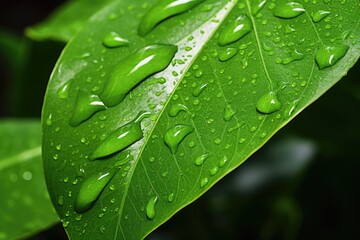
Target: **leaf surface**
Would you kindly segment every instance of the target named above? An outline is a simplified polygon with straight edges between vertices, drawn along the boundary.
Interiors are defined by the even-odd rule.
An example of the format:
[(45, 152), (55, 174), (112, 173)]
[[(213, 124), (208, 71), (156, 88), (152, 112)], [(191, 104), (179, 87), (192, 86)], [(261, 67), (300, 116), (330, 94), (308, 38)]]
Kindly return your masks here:
[(68, 42), (79, 30), (81, 30), (91, 16), (97, 11), (107, 4), (113, 0), (69, 0), (50, 15), (47, 19), (40, 23), (34, 26), (30, 27), (26, 29), (26, 35), (32, 39), (38, 41), (51, 40), (55, 40), (64, 42)]
[[(156, 1), (134, 1), (124, 0), (111, 3), (92, 17), (87, 25), (67, 47), (54, 70), (46, 95), (43, 116), (45, 169), (51, 197), (70, 237), (77, 239), (141, 239), (182, 208), (195, 200), (225, 175), (241, 164), (283, 126), (337, 82), (359, 58), (359, 19), (360, 7), (358, 1), (326, 1), (318, 3), (302, 2), (292, 5), (285, 1), (204, 1), (186, 11), (175, 6), (174, 13), (164, 6), (165, 13), (153, 14), (151, 9), (163, 9)], [(163, 70), (158, 61), (152, 61), (156, 55), (148, 55), (151, 49), (163, 49), (170, 45), (177, 46), (178, 50), (169, 66)], [(115, 47), (104, 42), (112, 31), (128, 43)], [(151, 21), (151, 26), (142, 31), (142, 38), (138, 33), (139, 26), (144, 25), (143, 19)], [(56, 204), (59, 197), (65, 200), (63, 205)], [(157, 16), (169, 16), (160, 21)], [(325, 9), (328, 13), (325, 17), (321, 15)], [(108, 16), (119, 16), (111, 21)], [(123, 15), (120, 9), (128, 9)]]
[(18, 239), (28, 236), (48, 227), (58, 222), (58, 217), (52, 205), (46, 189), (41, 158), (41, 126), (39, 120), (0, 120), (0, 136), (1, 140), (0, 145), (0, 177), (1, 181), (0, 188), (1, 195), (0, 202), (1, 212), (0, 233), (0, 239)]

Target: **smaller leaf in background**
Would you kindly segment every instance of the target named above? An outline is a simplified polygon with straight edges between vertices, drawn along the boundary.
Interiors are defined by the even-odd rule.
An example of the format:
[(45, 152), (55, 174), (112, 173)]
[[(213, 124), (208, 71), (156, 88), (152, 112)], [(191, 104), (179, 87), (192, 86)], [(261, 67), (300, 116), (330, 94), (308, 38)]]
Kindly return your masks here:
[(59, 8), (48, 17), (45, 21), (34, 26), (30, 27), (26, 30), (26, 35), (34, 40), (41, 41), (50, 39), (64, 42), (68, 42), (83, 26), (87, 21), (96, 11), (100, 9), (113, 0), (73, 0), (69, 1)]
[(58, 218), (53, 208), (46, 189), (43, 172), (41, 157), (41, 134), (40, 121), (36, 120), (28, 120), (24, 121), (14, 120), (0, 120), (0, 193), (1, 191), (0, 206), (1, 217), (0, 224), (0, 239), (5, 240), (22, 238), (33, 234), (41, 230), (49, 227), (58, 222)]

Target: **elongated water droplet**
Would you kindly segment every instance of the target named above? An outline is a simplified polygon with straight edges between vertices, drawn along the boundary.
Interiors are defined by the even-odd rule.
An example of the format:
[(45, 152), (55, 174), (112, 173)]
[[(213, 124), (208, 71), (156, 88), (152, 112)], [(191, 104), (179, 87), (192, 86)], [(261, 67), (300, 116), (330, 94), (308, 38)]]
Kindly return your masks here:
[(287, 3), (278, 5), (275, 9), (274, 14), (274, 16), (287, 19), (294, 18), (304, 13), (305, 11), (303, 5), (297, 2), (289, 2)]
[(64, 99), (68, 98), (71, 85), (72, 81), (68, 81), (60, 87), (57, 93), (59, 97), (59, 98)]
[(103, 44), (107, 47), (112, 48), (120, 47), (123, 46), (128, 45), (129, 41), (121, 37), (118, 33), (114, 32), (110, 32), (105, 36), (103, 40)]
[(173, 45), (155, 44), (146, 47), (140, 50), (119, 62), (119, 63), (106, 83), (104, 89), (100, 95), (101, 100), (102, 99), (106, 106), (113, 107), (120, 103), (131, 90), (149, 76), (166, 68), (169, 64), (177, 51), (177, 47)]
[(220, 168), (224, 167), (227, 162), (228, 162), (228, 158), (225, 156), (219, 160), (219, 166)]
[(99, 197), (101, 193), (105, 188), (118, 170), (117, 168), (110, 168), (112, 169), (107, 169), (99, 173), (94, 174), (89, 177), (83, 181), (79, 190), (78, 194), (76, 198), (74, 207), (76, 212), (81, 213), (88, 211)]
[(252, 0), (251, 3), (252, 3), (251, 6), (251, 12), (253, 16), (256, 16), (261, 10), (265, 5), (267, 1), (268, 0)]
[(195, 88), (192, 94), (195, 98), (196, 97), (200, 96), (200, 94), (204, 91), (208, 84), (206, 83), (204, 83)]
[(70, 125), (74, 127), (79, 125), (83, 122), (90, 118), (96, 113), (103, 110), (106, 110), (106, 106), (104, 104), (97, 95), (89, 95), (85, 93), (81, 90), (78, 95), (73, 114), (70, 120)]
[(227, 105), (225, 109), (224, 116), (225, 117), (223, 117), (226, 122), (230, 121), (232, 118), (236, 113), (236, 111), (232, 109), (233, 108), (229, 105)]
[(286, 65), (295, 61), (302, 60), (304, 58), (304, 54), (303, 54), (300, 52), (296, 50), (294, 50), (290, 52), (290, 57), (284, 58), (281, 63), (285, 65)]
[(175, 195), (176, 194), (172, 193), (168, 195), (167, 199), (169, 203), (173, 202), (175, 199)]
[(108, 135), (100, 145), (96, 149), (90, 157), (91, 160), (108, 156), (112, 154), (120, 151), (131, 145), (139, 140), (143, 137), (143, 133), (141, 127), (141, 121), (145, 118), (150, 117), (150, 113), (141, 111), (135, 119), (125, 125), (120, 127)]
[(219, 45), (223, 45), (222, 46), (230, 44), (239, 40), (247, 34), (252, 31), (252, 26), (251, 22), (248, 17), (244, 14), (242, 14), (236, 19), (228, 24), (223, 30), (220, 34), (218, 41)]
[(155, 209), (157, 201), (158, 201), (158, 197), (156, 196), (152, 196), (154, 197), (151, 197), (146, 207), (146, 214), (147, 218), (151, 220), (155, 218), (156, 214), (156, 209)]
[(229, 60), (235, 56), (239, 51), (239, 49), (237, 48), (226, 48), (226, 49), (221, 51), (218, 56), (219, 61), (224, 62)]
[(189, 125), (184, 125), (180, 124), (171, 128), (167, 131), (165, 135), (164, 140), (166, 144), (169, 148), (172, 153), (176, 153), (178, 149), (178, 145), (183, 141), (186, 136), (195, 131), (193, 127)]
[(256, 105), (257, 110), (262, 113), (269, 114), (280, 110), (282, 106), (282, 103), (278, 100), (276, 92), (271, 91), (271, 92), (264, 94), (258, 101)]
[(284, 112), (284, 117), (287, 119), (291, 117), (294, 113), (294, 112), (298, 105), (299, 104), (299, 100), (296, 100), (294, 101), (288, 106)]
[(206, 176), (205, 178), (201, 179), (200, 184), (200, 186), (201, 188), (207, 185), (209, 180)]
[(121, 166), (134, 159), (134, 158), (131, 154), (130, 150), (126, 150), (128, 151), (124, 151), (118, 154), (117, 159), (116, 163), (115, 161), (115, 166)]
[(343, 57), (344, 57), (347, 52), (349, 48), (347, 45), (342, 45), (338, 44), (340, 45), (330, 46), (323, 46), (317, 50), (317, 51), (315, 55), (315, 59), (319, 69), (323, 69), (332, 66)]
[(203, 165), (206, 160), (209, 156), (209, 155), (210, 154), (206, 153), (204, 154), (203, 154), (195, 159), (195, 164), (196, 166), (200, 166)]
[(161, 0), (149, 10), (143, 18), (140, 24), (138, 29), (139, 35), (143, 36), (147, 34), (152, 30), (160, 23), (165, 20), (173, 16), (187, 11), (191, 9), (204, 1), (205, 0)]
[(312, 18), (313, 22), (317, 23), (324, 19), (324, 18), (330, 14), (330, 12), (325, 10), (319, 10), (317, 11), (312, 14)]
[(188, 111), (187, 107), (185, 105), (179, 103), (172, 105), (172, 106), (169, 111), (168, 113), (170, 115), (168, 116), (175, 117), (182, 111), (186, 111), (184, 112)]

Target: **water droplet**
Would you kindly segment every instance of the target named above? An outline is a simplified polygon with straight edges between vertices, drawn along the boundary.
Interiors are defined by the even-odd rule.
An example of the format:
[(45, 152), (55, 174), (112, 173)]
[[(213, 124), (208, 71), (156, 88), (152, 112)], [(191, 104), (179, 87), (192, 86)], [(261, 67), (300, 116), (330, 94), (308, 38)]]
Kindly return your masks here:
[(262, 113), (267, 114), (269, 114), (280, 110), (282, 106), (282, 103), (278, 100), (276, 92), (271, 91), (271, 92), (264, 94), (258, 101), (256, 105), (257, 110)]
[(83, 181), (79, 190), (78, 194), (76, 198), (74, 207), (76, 212), (81, 213), (88, 211), (99, 197), (101, 193), (116, 173), (118, 169), (116, 168), (109, 168), (99, 173), (95, 173), (88, 178)]
[(100, 229), (100, 233), (104, 234), (106, 229), (105, 226), (101, 226)]
[(206, 160), (209, 156), (209, 155), (210, 154), (206, 153), (204, 154), (203, 154), (195, 159), (195, 164), (196, 166), (200, 166), (203, 165)]
[(218, 56), (219, 61), (224, 62), (229, 60), (235, 56), (239, 51), (239, 49), (237, 48), (226, 48), (226, 49), (221, 51)]
[(206, 177), (202, 179), (201, 178), (200, 185), (201, 188), (207, 185), (208, 183), (208, 178)]
[(147, 218), (151, 220), (155, 218), (156, 214), (156, 210), (155, 207), (158, 200), (158, 197), (156, 196), (152, 196), (154, 197), (151, 197), (146, 207), (146, 214)]
[(330, 12), (325, 10), (319, 10), (317, 11), (312, 14), (312, 18), (313, 22), (317, 23), (324, 19), (324, 18), (330, 14)]
[(143, 133), (141, 127), (141, 121), (145, 118), (151, 117), (148, 112), (141, 111), (135, 119), (128, 123), (120, 127), (108, 135), (105, 139), (96, 149), (90, 157), (91, 160), (108, 156), (112, 154), (120, 151), (131, 145), (143, 137)]
[(147, 34), (157, 26), (158, 24), (171, 17), (187, 11), (191, 9), (199, 4), (205, 0), (162, 0), (155, 5), (146, 13), (141, 22), (138, 29), (139, 35), (143, 36)]
[(50, 113), (47, 118), (46, 120), (46, 124), (47, 126), (51, 126), (52, 124), (52, 116), (54, 116)]
[(60, 197), (59, 195), (57, 200), (59, 200), (57, 202), (59, 206), (63, 206), (64, 204), (64, 198), (61, 194)]
[(61, 86), (57, 92), (57, 93), (59, 97), (59, 98), (64, 99), (68, 98), (71, 85), (72, 81), (67, 81), (66, 83)]
[(167, 199), (169, 203), (173, 202), (175, 199), (175, 195), (176, 194), (172, 193), (168, 195)]
[(118, 33), (114, 32), (110, 32), (104, 37), (103, 42), (103, 43), (106, 47), (113, 48), (124, 46), (128, 44), (129, 42), (129, 41), (121, 37)]
[(315, 55), (315, 59), (319, 69), (323, 69), (332, 66), (343, 57), (344, 57), (347, 52), (349, 48), (347, 45), (342, 45), (338, 44), (340, 45), (330, 46), (323, 46), (317, 50), (317, 51)]
[(225, 109), (224, 117), (223, 117), (226, 122), (230, 121), (236, 113), (236, 111), (232, 109), (231, 105), (227, 105)]
[(200, 85), (194, 89), (193, 93), (192, 93), (194, 97), (196, 97), (200, 96), (200, 95), (204, 90), (207, 86), (208, 84), (206, 83), (204, 83)]
[(261, 10), (265, 5), (267, 1), (268, 0), (252, 0), (251, 3), (251, 12), (253, 16), (256, 16)]
[(185, 105), (179, 103), (172, 105), (172, 106), (169, 111), (168, 113), (170, 115), (168, 116), (175, 117), (182, 111), (186, 111), (184, 112), (188, 111), (187, 107)]
[(287, 19), (294, 18), (304, 13), (305, 11), (305, 10), (302, 4), (295, 2), (289, 2), (287, 3), (278, 5), (275, 9), (274, 14), (274, 16), (281, 18), (285, 18)]
[(217, 171), (218, 173), (219, 168), (220, 167), (216, 166), (211, 169), (210, 170), (210, 175), (212, 176), (216, 175)]
[(144, 80), (151, 75), (164, 69), (168, 66), (177, 51), (177, 47), (173, 45), (159, 44), (155, 44), (146, 47), (140, 50), (119, 62), (115, 68), (111, 76), (106, 83), (104, 89), (100, 95), (101, 100), (102, 99), (106, 106), (113, 107), (120, 103), (132, 89)]
[(165, 135), (164, 140), (166, 144), (169, 148), (172, 153), (176, 153), (178, 149), (178, 145), (183, 141), (186, 136), (195, 131), (193, 127), (189, 125), (184, 125), (180, 124), (171, 128), (167, 131)]
[(296, 108), (298, 106), (299, 100), (296, 100), (292, 102), (286, 109), (284, 113), (284, 117), (287, 118), (291, 117), (293, 115)]
[(116, 163), (115, 161), (115, 166), (121, 166), (134, 159), (132, 155), (131, 154), (130, 150), (126, 150), (128, 151), (124, 151), (118, 154), (117, 159)]
[(223, 45), (222, 46), (230, 44), (239, 40), (247, 34), (252, 30), (252, 26), (251, 22), (245, 14), (242, 14), (236, 19), (228, 24), (223, 30), (220, 34), (218, 41), (219, 45)]
[(78, 95), (73, 114), (70, 120), (70, 125), (74, 127), (78, 126), (79, 125), (85, 121), (90, 118), (96, 113), (103, 110), (107, 110), (104, 104), (97, 95), (88, 95), (81, 91), (80, 91)]
[(296, 50), (294, 50), (290, 52), (290, 57), (289, 57), (282, 59), (281, 63), (285, 65), (286, 65), (295, 61), (302, 60), (304, 58), (304, 54)]
[(219, 167), (221, 168), (225, 166), (225, 165), (228, 161), (228, 159), (225, 155), (224, 157), (220, 159), (219, 163)]

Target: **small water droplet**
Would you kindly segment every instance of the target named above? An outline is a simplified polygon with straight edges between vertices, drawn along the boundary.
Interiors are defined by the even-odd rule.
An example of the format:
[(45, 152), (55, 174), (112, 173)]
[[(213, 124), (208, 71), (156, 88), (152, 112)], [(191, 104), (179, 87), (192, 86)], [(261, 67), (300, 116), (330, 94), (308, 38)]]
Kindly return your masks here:
[(224, 62), (229, 60), (235, 56), (239, 51), (239, 49), (237, 48), (226, 48), (226, 49), (221, 51), (218, 56), (219, 61)]
[(251, 3), (251, 12), (253, 16), (256, 16), (261, 10), (265, 5), (267, 1), (268, 0), (252, 0)]
[(312, 18), (313, 22), (317, 23), (324, 19), (324, 18), (330, 14), (330, 12), (325, 10), (319, 10), (317, 11), (312, 14)]
[(224, 157), (220, 159), (219, 163), (219, 167), (221, 168), (225, 166), (225, 165), (228, 161), (228, 159), (225, 155)]
[(168, 195), (167, 198), (168, 202), (170, 203), (174, 201), (175, 199), (175, 195), (176, 194), (172, 193)]
[(80, 91), (78, 95), (73, 114), (70, 120), (70, 125), (74, 127), (78, 126), (79, 125), (90, 118), (96, 113), (100, 111), (105, 110), (107, 109), (104, 104), (97, 95), (88, 95), (81, 91)]
[(76, 212), (81, 213), (88, 211), (99, 197), (101, 193), (105, 188), (118, 170), (117, 168), (110, 168), (98, 173), (96, 173), (90, 176), (82, 182), (82, 183), (76, 198), (74, 207)]
[(273, 91), (270, 92), (265, 94), (258, 100), (258, 101), (256, 105), (256, 109), (260, 112), (265, 114), (269, 114), (280, 110), (282, 106), (282, 103), (278, 100), (277, 95), (277, 93)]
[(64, 99), (68, 98), (71, 85), (72, 81), (67, 81), (66, 83), (61, 86), (57, 92), (57, 93), (59, 97), (59, 98)]
[(236, 113), (236, 111), (232, 109), (231, 105), (227, 105), (225, 109), (224, 116), (225, 117), (223, 117), (226, 122), (230, 121)]
[(124, 165), (130, 161), (134, 159), (134, 158), (131, 154), (130, 150), (126, 150), (128, 151), (124, 151), (118, 154), (119, 155), (115, 158), (117, 159), (115, 163), (115, 166), (120, 166)]
[(63, 195), (59, 195), (61, 196), (58, 196), (57, 202), (59, 206), (63, 206), (64, 204), (64, 199)]
[(203, 154), (195, 159), (195, 165), (198, 166), (202, 166), (206, 160), (209, 156), (209, 155), (210, 154), (207, 153)]
[(144, 80), (151, 75), (164, 69), (168, 66), (177, 51), (177, 47), (173, 45), (161, 44), (153, 44), (155, 45), (150, 45), (140, 50), (119, 62), (115, 68), (111, 76), (106, 83), (104, 89), (100, 95), (101, 100), (102, 99), (106, 106), (113, 107), (120, 103), (132, 89)]
[(166, 144), (169, 148), (172, 153), (176, 153), (178, 149), (178, 145), (183, 141), (185, 137), (193, 132), (194, 132), (194, 128), (192, 126), (188, 125), (179, 124), (171, 128), (167, 131), (165, 135), (164, 140)]
[(274, 16), (287, 19), (294, 18), (304, 13), (305, 11), (305, 10), (302, 4), (295, 2), (288, 2), (288, 3), (277, 5), (274, 12)]
[(155, 5), (146, 13), (141, 22), (138, 31), (140, 36), (143, 36), (147, 34), (157, 26), (158, 24), (171, 17), (187, 11), (191, 9), (204, 1), (205, 0), (168, 0), (160, 1)]
[(286, 58), (282, 59), (281, 63), (284, 65), (290, 64), (291, 63), (295, 61), (302, 60), (304, 58), (304, 54), (300, 52), (295, 49), (296, 50), (294, 50), (290, 52), (290, 56)]
[(129, 41), (128, 40), (121, 37), (118, 33), (114, 32), (109, 32), (103, 39), (103, 43), (106, 47), (113, 48), (119, 47), (123, 46), (128, 45)]
[(156, 209), (155, 209), (157, 201), (158, 201), (158, 197), (157, 196), (153, 196), (153, 198), (152, 196), (147, 204), (146, 209), (146, 214), (147, 218), (151, 220), (155, 218), (156, 214)]
[(209, 180), (208, 179), (206, 176), (205, 178), (201, 179), (200, 184), (200, 186), (201, 188), (207, 185)]
[(347, 45), (342, 45), (338, 44), (340, 45), (328, 46), (323, 46), (316, 51), (315, 58), (316, 62), (320, 70), (332, 66), (343, 57), (344, 57), (347, 52), (349, 48)]
[(148, 112), (141, 111), (135, 119), (117, 129), (109, 134), (101, 144), (97, 147), (95, 151), (91, 154), (90, 159), (93, 160), (111, 155), (112, 154), (120, 151), (131, 145), (143, 137), (143, 133), (141, 127), (141, 121), (145, 118), (151, 117)]
[(216, 166), (211, 169), (210, 170), (210, 175), (212, 176), (216, 175), (217, 171), (218, 173), (219, 168), (220, 167)]
[(170, 117), (175, 117), (182, 111), (186, 112), (187, 111), (188, 111), (187, 107), (185, 105), (178, 103), (173, 105), (172, 105), (168, 113)]
[(252, 31), (252, 26), (251, 22), (245, 14), (241, 14), (236, 20), (230, 22), (223, 30), (220, 34), (218, 41), (219, 45), (223, 46), (226, 45), (230, 44), (239, 40), (247, 34)]
[(51, 126), (53, 121), (52, 120), (53, 115), (50, 113), (47, 118), (46, 120), (46, 124), (47, 126)]
[(197, 87), (196, 87), (192, 93), (194, 97), (196, 97), (200, 96), (200, 94), (204, 91), (208, 84), (206, 83), (204, 83), (202, 84)]

